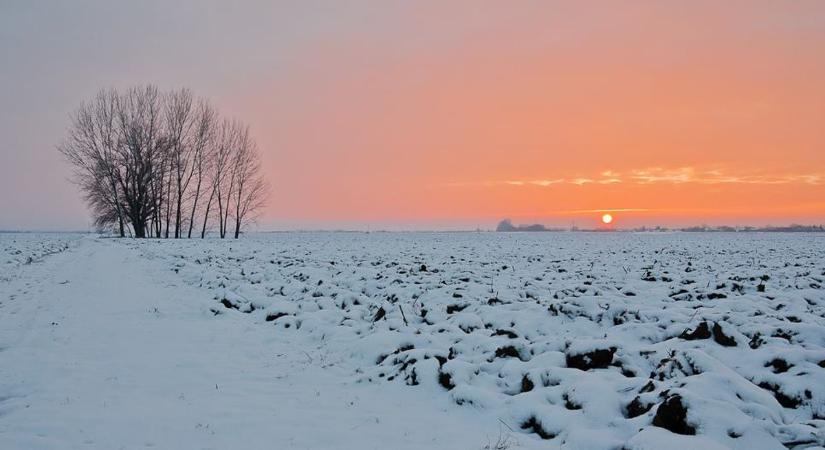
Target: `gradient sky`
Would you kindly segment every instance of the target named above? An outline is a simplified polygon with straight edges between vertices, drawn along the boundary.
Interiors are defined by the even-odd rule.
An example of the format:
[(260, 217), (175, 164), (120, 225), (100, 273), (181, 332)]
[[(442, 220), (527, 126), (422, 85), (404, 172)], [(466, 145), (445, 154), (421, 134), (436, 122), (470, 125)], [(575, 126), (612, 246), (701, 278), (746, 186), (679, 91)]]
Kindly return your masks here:
[(263, 153), (265, 171), (274, 193), (259, 223), (266, 229), (325, 228), (492, 228), (500, 217), (558, 225), (593, 226), (603, 210), (615, 210), (616, 226), (712, 224), (825, 223), (825, 1), (799, 1), (443, 1), (113, 2), (105, 1), (39, 2), (2, 0), (0, 4), (0, 229), (86, 229), (90, 221), (76, 189), (67, 181), (70, 170), (55, 149), (65, 133), (70, 111), (103, 87), (153, 83), (164, 89), (185, 86), (212, 100), (221, 111), (249, 123)]

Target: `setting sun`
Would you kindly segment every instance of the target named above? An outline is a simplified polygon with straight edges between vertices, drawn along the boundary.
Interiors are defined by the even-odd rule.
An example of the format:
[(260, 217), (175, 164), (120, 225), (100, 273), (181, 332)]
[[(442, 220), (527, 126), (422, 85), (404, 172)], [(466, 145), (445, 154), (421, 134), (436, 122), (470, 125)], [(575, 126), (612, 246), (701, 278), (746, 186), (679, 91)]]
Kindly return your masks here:
[(613, 218), (611, 214), (604, 214), (601, 218), (602, 222), (605, 224), (611, 224), (613, 220)]

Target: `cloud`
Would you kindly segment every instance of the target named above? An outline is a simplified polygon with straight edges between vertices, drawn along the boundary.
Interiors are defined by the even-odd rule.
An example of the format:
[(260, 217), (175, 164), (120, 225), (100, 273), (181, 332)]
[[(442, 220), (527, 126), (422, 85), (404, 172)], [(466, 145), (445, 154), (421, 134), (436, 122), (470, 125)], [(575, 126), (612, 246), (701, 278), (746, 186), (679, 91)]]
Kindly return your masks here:
[(568, 178), (525, 179), (513, 179), (502, 181), (456, 182), (448, 183), (449, 186), (485, 186), (489, 187), (503, 185), (523, 187), (528, 186), (548, 187), (561, 184), (569, 184), (580, 186), (595, 184), (605, 185), (621, 183), (641, 185), (662, 184), (699, 184), (710, 185), (733, 184), (768, 185), (797, 184), (819, 185), (825, 183), (825, 174), (817, 173), (797, 173), (763, 174), (728, 172), (719, 169), (707, 170), (700, 170), (687, 166), (688, 167), (669, 168), (655, 167), (630, 170), (624, 173), (607, 170), (593, 176), (579, 176)]
[(629, 178), (639, 184), (664, 183), (680, 184), (685, 183), (712, 184), (754, 184), (769, 185), (798, 183), (803, 184), (820, 184), (823, 178), (822, 174), (760, 174), (726, 173), (720, 170), (698, 171), (691, 167), (681, 167), (683, 168), (671, 169), (653, 168), (631, 171)]
[(694, 178), (695, 174), (693, 168), (687, 167), (672, 169), (657, 168), (653, 168), (637, 170), (632, 170), (628, 178), (637, 184), (666, 183), (678, 184), (691, 182)]
[(533, 180), (529, 183), (531, 184), (544, 187), (556, 184), (564, 183), (565, 179), (551, 179), (547, 180)]
[(594, 182), (594, 180), (589, 178), (575, 178), (571, 180), (570, 179), (570, 183), (581, 186), (587, 184), (595, 183)]

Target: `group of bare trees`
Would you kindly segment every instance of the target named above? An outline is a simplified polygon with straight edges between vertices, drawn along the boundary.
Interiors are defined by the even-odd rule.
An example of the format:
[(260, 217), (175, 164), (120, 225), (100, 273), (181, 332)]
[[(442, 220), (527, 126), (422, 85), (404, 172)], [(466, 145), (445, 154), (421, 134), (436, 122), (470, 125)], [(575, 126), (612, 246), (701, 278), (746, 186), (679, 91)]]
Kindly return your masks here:
[(256, 144), (247, 127), (238, 121), (221, 118), (207, 100), (195, 98), (188, 88), (164, 93), (152, 85), (132, 88), (122, 92), (112, 89), (102, 90), (92, 101), (83, 103), (72, 116), (68, 136), (58, 149), (75, 168), (75, 177), (93, 214), (95, 226), (101, 230), (114, 230), (122, 236), (180, 238), (199, 234), (202, 239), (217, 221), (220, 238), (232, 232), (237, 239), (241, 230), (264, 204), (268, 189), (260, 171), (260, 162)]

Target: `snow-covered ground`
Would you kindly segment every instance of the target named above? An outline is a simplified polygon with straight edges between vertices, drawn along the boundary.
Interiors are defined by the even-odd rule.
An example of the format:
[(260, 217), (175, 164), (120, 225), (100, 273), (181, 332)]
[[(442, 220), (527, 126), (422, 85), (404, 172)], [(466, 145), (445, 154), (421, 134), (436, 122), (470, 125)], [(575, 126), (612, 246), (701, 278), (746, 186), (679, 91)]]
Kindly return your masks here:
[(395, 448), (464, 449), (503, 448), (651, 449), (665, 448), (748, 449), (819, 448), (825, 444), (825, 237), (811, 234), (449, 233), (279, 233), (249, 235), (238, 241), (140, 241), (54, 235), (0, 235), (0, 431), (0, 448)]
[(0, 233), (0, 267), (6, 274), (10, 273), (12, 268), (22, 265), (26, 265), (41, 261), (47, 256), (67, 250), (72, 243), (83, 236), (81, 234), (61, 233)]

